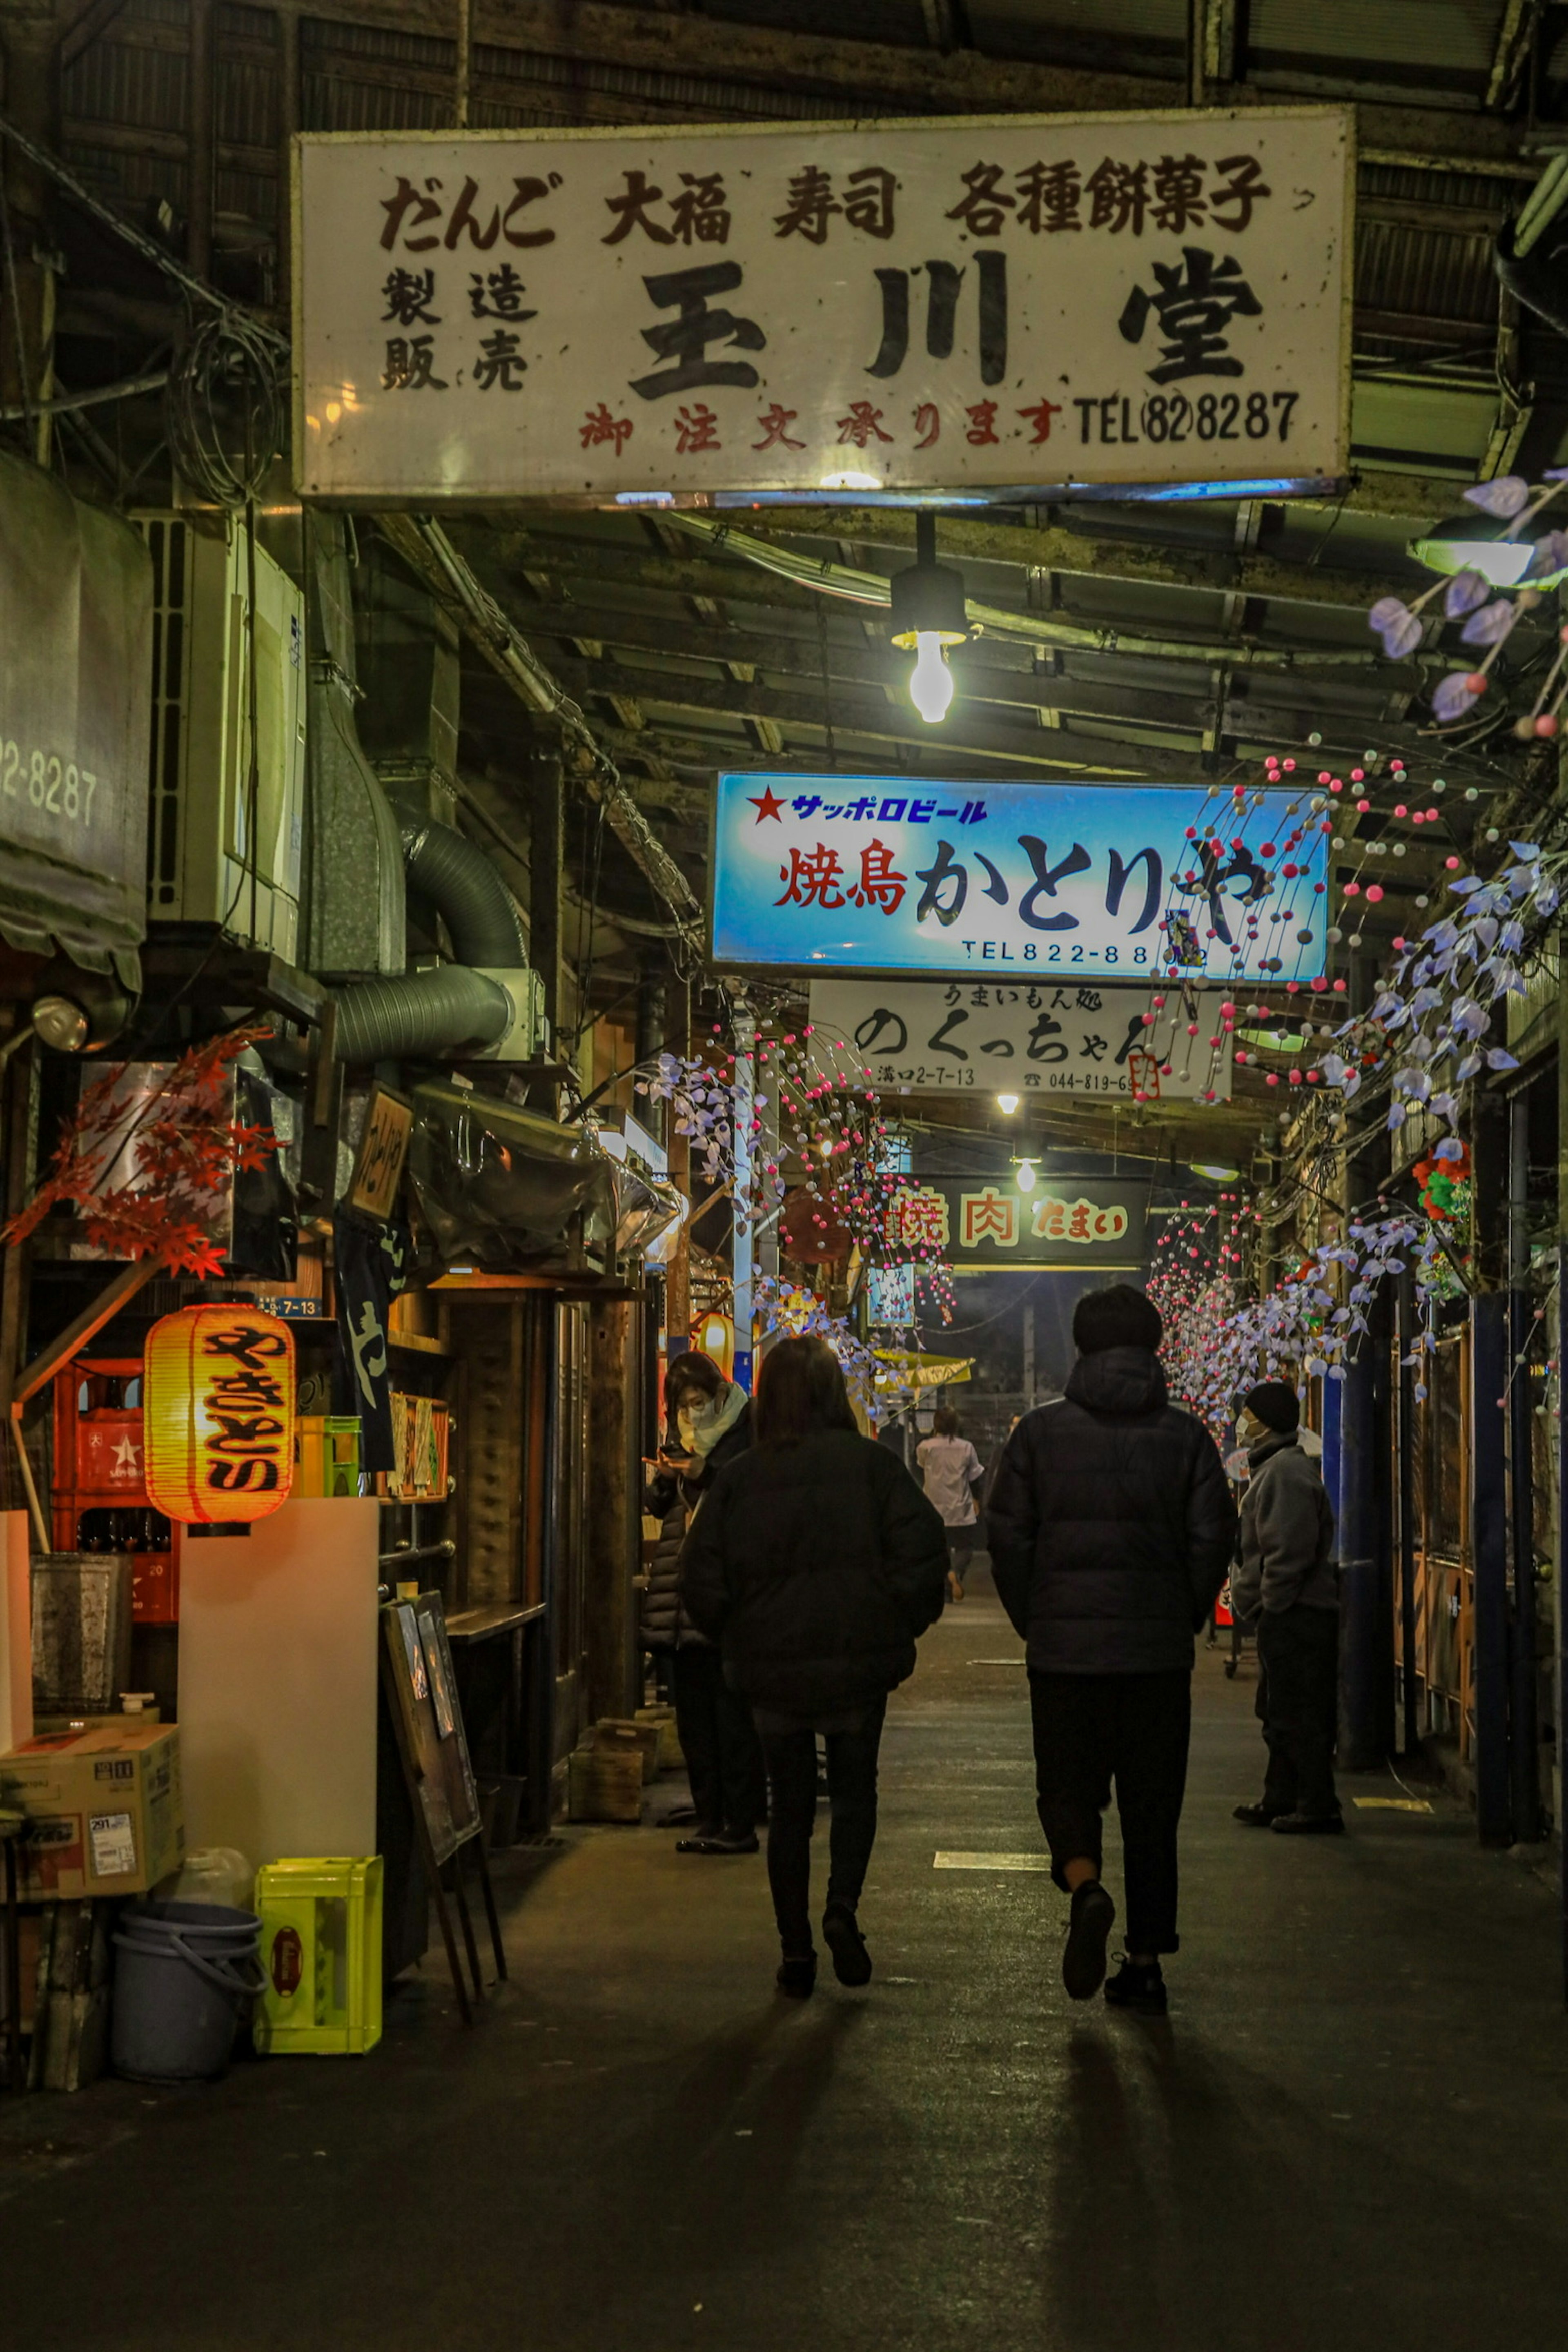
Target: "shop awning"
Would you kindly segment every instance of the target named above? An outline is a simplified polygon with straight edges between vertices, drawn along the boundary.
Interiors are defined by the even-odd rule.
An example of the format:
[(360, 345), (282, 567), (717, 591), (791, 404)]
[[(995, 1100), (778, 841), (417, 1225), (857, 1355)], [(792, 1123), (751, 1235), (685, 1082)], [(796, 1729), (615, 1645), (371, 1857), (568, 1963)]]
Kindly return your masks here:
[(886, 1368), (877, 1373), (877, 1387), (893, 1387), (915, 1391), (970, 1381), (974, 1359), (955, 1360), (915, 1351), (873, 1350), (879, 1366)]
[(84, 968), (115, 974), (132, 991), (140, 987), (138, 948), (145, 936), (145, 880), (153, 614), (152, 568), (141, 536), (119, 519), (79, 501), (54, 478), (18, 457), (0, 451), (0, 938), (23, 952), (47, 955), (60, 950)]

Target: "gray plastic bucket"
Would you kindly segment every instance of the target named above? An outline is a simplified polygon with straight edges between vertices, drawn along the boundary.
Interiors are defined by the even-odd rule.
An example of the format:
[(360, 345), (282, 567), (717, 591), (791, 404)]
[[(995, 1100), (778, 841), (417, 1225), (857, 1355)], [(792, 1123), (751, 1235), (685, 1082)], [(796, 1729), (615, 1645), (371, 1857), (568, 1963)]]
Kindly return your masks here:
[(262, 1924), (256, 1915), (215, 1905), (153, 1902), (127, 1913), (114, 1937), (117, 1957), (111, 2035), (111, 2062), (116, 2072), (134, 2079), (161, 2082), (217, 2079), (227, 2068), (237, 2025), (266, 1980), (258, 1953)]

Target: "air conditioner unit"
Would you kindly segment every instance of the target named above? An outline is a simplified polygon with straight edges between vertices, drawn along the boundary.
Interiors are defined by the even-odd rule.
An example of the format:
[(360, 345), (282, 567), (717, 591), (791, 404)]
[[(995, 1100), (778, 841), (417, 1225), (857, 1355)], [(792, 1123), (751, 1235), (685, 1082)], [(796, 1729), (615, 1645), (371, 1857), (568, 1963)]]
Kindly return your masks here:
[[(150, 922), (217, 923), (228, 936), (295, 961), (298, 941), (305, 766), (306, 675), (303, 593), (258, 545), (254, 551), (255, 624), (249, 619), (251, 562), (242, 518), (226, 518), (219, 531), (198, 528), (184, 514), (152, 513), (136, 517), (153, 559), (155, 601), (148, 866)], [(250, 661), (254, 644), (257, 775), (252, 779)]]

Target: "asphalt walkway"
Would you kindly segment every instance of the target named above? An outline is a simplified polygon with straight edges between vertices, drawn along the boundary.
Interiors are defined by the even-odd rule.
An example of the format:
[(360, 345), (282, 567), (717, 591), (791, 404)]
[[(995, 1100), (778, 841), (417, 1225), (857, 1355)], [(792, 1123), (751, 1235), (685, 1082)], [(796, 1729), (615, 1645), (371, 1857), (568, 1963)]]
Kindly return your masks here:
[[(436, 1960), (395, 1999), (384, 2046), (367, 2061), (282, 2060), (238, 2066), (221, 2086), (174, 2094), (109, 2083), (76, 2098), (0, 2102), (0, 2311), (20, 2352), (272, 2352), (305, 2342), (381, 2352), (1414, 2352), (1558, 2340), (1567, 2257), (1568, 2028), (1559, 2000), (1552, 1894), (1515, 1860), (1479, 1853), (1460, 1810), (1438, 1795), (1429, 1814), (1355, 1807), (1343, 1842), (1286, 1842), (1234, 1826), (1229, 1809), (1258, 1779), (1251, 1685), (1202, 1658), (1184, 1853), (1184, 1952), (1169, 1965), (1173, 2014), (1159, 2024), (1068, 2003), (1057, 1976), (1065, 1909), (1037, 1862), (1019, 1645), (979, 1586), (922, 1643), (921, 1670), (892, 1705), (884, 1748), (882, 1832), (862, 1913), (878, 1974), (866, 1994), (824, 1980), (805, 2007), (779, 2001), (762, 1861), (680, 1859), (668, 1832), (574, 1829), (551, 1856), (504, 1859), (512, 1979), (473, 2035), (459, 2030)], [(1402, 1798), (1386, 1778), (1345, 1783), (1346, 1797)], [(996, 1867), (934, 1867), (936, 1855), (998, 1857)]]

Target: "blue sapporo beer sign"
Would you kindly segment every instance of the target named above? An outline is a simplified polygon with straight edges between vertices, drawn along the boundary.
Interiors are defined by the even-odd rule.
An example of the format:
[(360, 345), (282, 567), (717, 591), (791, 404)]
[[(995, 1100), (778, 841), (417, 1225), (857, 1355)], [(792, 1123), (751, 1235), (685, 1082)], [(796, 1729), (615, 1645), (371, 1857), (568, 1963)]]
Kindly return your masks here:
[(1347, 469), (1352, 133), (1349, 108), (532, 131), (310, 133), (295, 142), (295, 460), (300, 488), (313, 498), (727, 503), (911, 490), (1222, 481), (1256, 489), (1321, 486)]
[(1203, 794), (1185, 785), (1008, 784), (729, 772), (718, 777), (710, 866), (711, 954), (716, 963), (762, 969), (1020, 981), (1144, 982), (1163, 972), (1232, 985), (1313, 977), (1322, 971), (1326, 951), (1326, 836), (1300, 817), (1301, 793), (1284, 785), (1250, 793), (1245, 819), (1198, 838), (1209, 823)]

